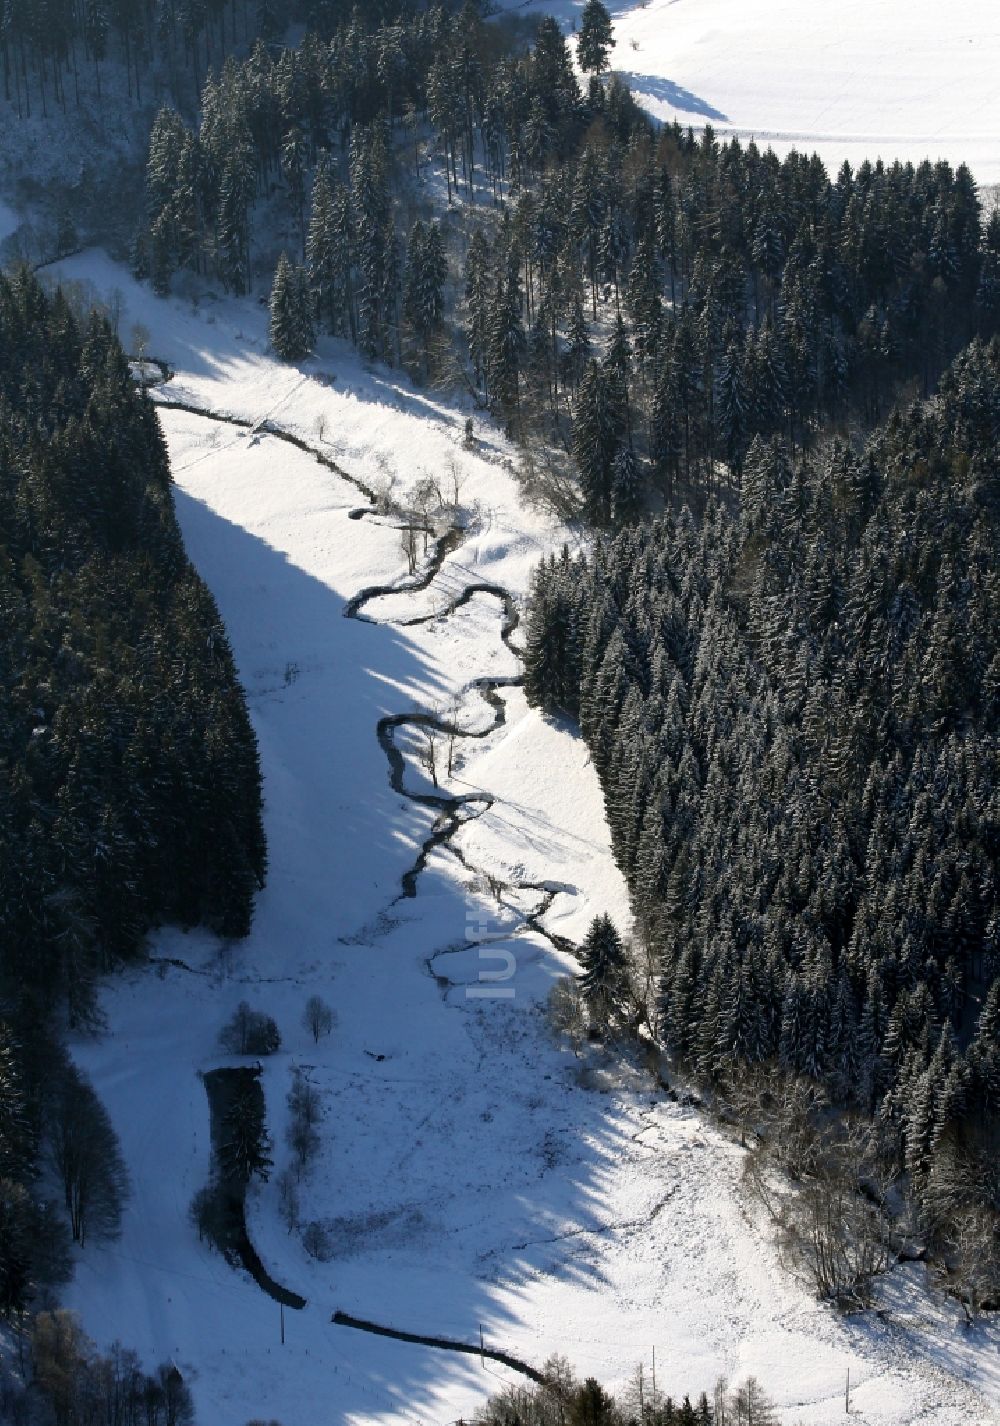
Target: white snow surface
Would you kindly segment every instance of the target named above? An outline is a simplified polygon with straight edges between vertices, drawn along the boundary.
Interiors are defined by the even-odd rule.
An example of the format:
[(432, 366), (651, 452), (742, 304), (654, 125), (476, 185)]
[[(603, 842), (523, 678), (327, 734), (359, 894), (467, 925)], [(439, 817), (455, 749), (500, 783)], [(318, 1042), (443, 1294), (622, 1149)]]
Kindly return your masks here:
[[(792, 149), (818, 153), (833, 173), (846, 159), (855, 167), (865, 159), (966, 162), (981, 185), (1000, 182), (1000, 11), (993, 0), (969, 0), (947, 9), (929, 0), (709, 0), (606, 0), (614, 21), (616, 45), (610, 60), (654, 117), (700, 128), (709, 122), (720, 136), (737, 135), (783, 155)], [(500, 0), (510, 11), (552, 12), (577, 29), (585, 0)]]
[[(461, 740), (450, 790), (496, 800), (457, 835), (465, 864), (444, 847), (431, 854), (412, 899), (396, 900), (435, 815), (394, 793), (374, 728), (383, 714), (457, 704), (463, 728), (481, 731), (494, 717), (472, 680), (515, 676), (519, 661), (500, 639), (500, 601), (480, 594), (458, 612), (408, 628), (401, 620), (444, 609), (470, 581), (491, 581), (523, 597), (534, 563), (572, 534), (520, 506), (503, 439), (483, 421), (475, 454), (460, 445), (466, 411), (416, 391), (395, 374), (368, 370), (335, 342), (299, 370), (277, 364), (266, 352), (263, 312), (254, 304), (158, 301), (99, 253), (70, 259), (63, 271), (125, 293), (124, 333), (138, 320), (151, 331), (150, 352), (177, 368), (163, 395), (292, 430), (364, 480), (392, 480), (397, 491), (459, 462), (467, 535), (424, 594), (394, 593), (365, 607), (366, 622), (342, 617), (347, 599), (372, 584), (407, 583), (399, 535), (390, 519), (349, 517), (365, 503), (353, 486), (274, 436), (164, 409), (178, 512), (190, 554), (220, 603), (250, 704), (264, 769), (270, 872), (249, 940), (227, 949), (202, 932), (165, 931), (154, 938), (152, 967), (113, 979), (103, 995), (108, 1032), (72, 1046), (112, 1114), (134, 1183), (120, 1241), (83, 1250), (68, 1299), (100, 1346), (121, 1338), (150, 1365), (171, 1357), (191, 1384), (201, 1426), (242, 1426), (254, 1416), (297, 1426), (369, 1422), (454, 1423), (513, 1375), (497, 1364), (363, 1334), (330, 1322), (336, 1309), (409, 1331), (501, 1346), (539, 1366), (555, 1350), (616, 1388), (656, 1349), (657, 1384), (677, 1396), (755, 1372), (778, 1403), (782, 1422), (815, 1426), (841, 1419), (850, 1368), (853, 1419), (876, 1426), (1000, 1421), (998, 1334), (992, 1323), (966, 1331), (911, 1267), (890, 1280), (884, 1315), (839, 1319), (787, 1273), (740, 1191), (741, 1150), (694, 1111), (656, 1093), (648, 1077), (592, 1050), (581, 1060), (549, 1038), (538, 1007), (553, 980), (574, 965), (523, 920), (552, 896), (546, 927), (577, 939), (598, 910), (627, 927), (626, 890), (612, 861), (597, 778), (579, 738), (528, 709), (518, 688), (502, 691), (506, 723), (484, 740)], [(298, 1065), (323, 1096), (322, 1148), (301, 1182), (302, 1220), (325, 1225), (329, 1261), (313, 1259), (281, 1220), (274, 1180), (251, 1194), (249, 1231), (271, 1275), (308, 1299), (304, 1311), (285, 1310), (286, 1344), (279, 1344), (279, 1307), (197, 1238), (187, 1207), (210, 1173), (208, 1104), (199, 1074), (222, 1063), (216, 1034), (242, 998), (277, 1017), (284, 1045), (262, 1070), (277, 1171), (287, 1165), (285, 1096)], [(318, 993), (338, 1009), (339, 1028), (315, 1046), (300, 1023), (307, 995)], [(431, 790), (425, 770), (410, 756), (406, 787)]]

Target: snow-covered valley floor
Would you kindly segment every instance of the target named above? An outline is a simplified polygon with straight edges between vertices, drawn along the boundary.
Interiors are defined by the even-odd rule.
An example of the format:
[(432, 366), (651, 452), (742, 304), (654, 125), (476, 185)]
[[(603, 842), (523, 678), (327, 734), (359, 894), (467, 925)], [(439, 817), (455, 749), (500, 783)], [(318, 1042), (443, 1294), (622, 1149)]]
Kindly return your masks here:
[[(266, 356), (263, 312), (247, 303), (201, 307), (156, 300), (98, 253), (70, 260), (67, 272), (124, 293), (129, 323), (148, 326), (152, 352), (176, 369), (164, 398), (294, 433), (363, 482), (404, 492), (423, 476), (459, 470), (466, 534), (422, 592), (410, 592), (397, 521), (368, 513), (356, 487), (279, 438), (174, 409), (162, 411), (187, 549), (217, 598), (232, 641), (261, 747), (271, 868), (249, 941), (225, 948), (203, 933), (159, 935), (150, 969), (113, 980), (104, 997), (109, 1032), (72, 1047), (108, 1105), (134, 1182), (120, 1242), (84, 1251), (68, 1299), (101, 1346), (119, 1337), (152, 1364), (171, 1356), (192, 1385), (201, 1426), (243, 1426), (252, 1416), (300, 1426), (353, 1422), (455, 1422), (512, 1374), (496, 1364), (366, 1335), (330, 1322), (336, 1310), (413, 1332), (498, 1345), (538, 1366), (555, 1350), (615, 1387), (656, 1350), (657, 1384), (679, 1396), (754, 1372), (779, 1404), (783, 1422), (818, 1426), (842, 1417), (848, 1367), (856, 1421), (944, 1426), (1000, 1420), (999, 1336), (990, 1324), (966, 1333), (911, 1269), (889, 1284), (886, 1316), (838, 1319), (789, 1276), (740, 1195), (741, 1151), (693, 1110), (667, 1101), (643, 1074), (553, 1044), (538, 1008), (554, 978), (574, 965), (528, 918), (556, 936), (578, 939), (599, 910), (627, 922), (626, 891), (611, 858), (597, 779), (579, 739), (528, 710), (518, 687), (498, 687), (502, 720), (476, 683), (517, 677), (517, 652), (501, 636), (503, 604), (486, 592), (448, 613), (469, 584), (499, 585), (521, 600), (538, 557), (573, 535), (521, 507), (502, 439), (484, 422), (475, 453), (461, 447), (465, 413), (330, 345), (298, 372)], [(308, 1302), (286, 1314), (283, 1346), (277, 1304), (198, 1240), (187, 1206), (209, 1177), (209, 1107), (199, 1073), (221, 1064), (217, 1033), (241, 999), (277, 1017), (284, 1045), (263, 1067), (277, 1172), (287, 1164), (284, 1100), (297, 1065), (323, 1095), (322, 1149), (301, 1183), (301, 1221), (321, 1223), (329, 1249), (319, 1261), (283, 1226), (275, 1181), (253, 1191), (248, 1228), (269, 1273)], [(393, 790), (378, 720), (412, 710), (433, 710), (486, 737), (460, 739), (448, 793), (471, 799), (453, 843), (432, 851), (410, 897), (399, 894), (438, 813)], [(340, 1027), (315, 1046), (300, 1022), (310, 994), (336, 1006)], [(405, 792), (434, 793), (410, 732), (398, 730)], [(343, 614), (359, 591), (390, 584), (402, 591), (367, 600), (356, 619)]]
[[(701, 129), (708, 121), (722, 138), (734, 134), (785, 155), (792, 147), (806, 153), (818, 152), (833, 174), (846, 159), (855, 167), (866, 159), (966, 162), (980, 184), (1000, 183), (1000, 88), (995, 81), (1000, 57), (1000, 14), (993, 0), (973, 0), (949, 9), (928, 0), (753, 0), (605, 0), (614, 19), (616, 44), (610, 60), (653, 116)], [(585, 0), (499, 0), (510, 11), (554, 12), (569, 26), (578, 26)]]

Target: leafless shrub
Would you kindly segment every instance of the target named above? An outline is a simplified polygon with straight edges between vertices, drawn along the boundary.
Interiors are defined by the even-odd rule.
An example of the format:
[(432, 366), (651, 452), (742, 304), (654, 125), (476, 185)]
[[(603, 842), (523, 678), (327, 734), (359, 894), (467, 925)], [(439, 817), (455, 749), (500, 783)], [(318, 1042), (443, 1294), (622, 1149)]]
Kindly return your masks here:
[(626, 946), (628, 969), (626, 991), (626, 998), (631, 1008), (633, 1023), (636, 1028), (644, 1025), (652, 1031), (656, 1024), (656, 1005), (660, 971), (658, 955), (646, 937), (632, 939)]
[(986, 1308), (995, 1308), (1000, 1302), (1000, 1158), (997, 1127), (986, 1126), (973, 1131), (969, 1125), (946, 1130), (938, 1142), (933, 1164), (921, 1198), (922, 1224), (940, 1259), (940, 1282), (945, 1291), (960, 1302), (970, 1323)]
[(303, 1228), (302, 1237), (303, 1246), (308, 1254), (319, 1262), (329, 1262), (333, 1255), (333, 1249), (328, 1230), (320, 1220), (312, 1220)]
[(293, 1074), (292, 1086), (288, 1096), (289, 1120), (286, 1132), (286, 1140), (296, 1157), (300, 1173), (319, 1148), (318, 1125), (322, 1116), (322, 1105), (318, 1090), (310, 1084), (301, 1070), (296, 1069)]
[(219, 1046), (229, 1054), (245, 1056), (250, 1055), (260, 1056), (275, 1053), (280, 1047), (281, 1040), (277, 1025), (273, 1018), (265, 1013), (253, 1010), (247, 1002), (243, 1001), (238, 1006), (232, 1017), (219, 1033)]
[[(807, 1095), (800, 1090), (770, 1102), (771, 1117), (748, 1155), (744, 1168), (744, 1185), (764, 1207), (778, 1231), (781, 1247), (791, 1266), (806, 1275), (818, 1297), (850, 1310), (871, 1303), (874, 1281), (890, 1262), (887, 1200), (896, 1178), (892, 1159), (876, 1125), (857, 1118), (818, 1119), (803, 1109)], [(796, 1165), (795, 1183), (788, 1180), (789, 1160)], [(783, 1142), (786, 1135), (793, 1146), (790, 1158)]]
[(944, 1281), (947, 1291), (961, 1302), (968, 1322), (973, 1322), (984, 1308), (996, 1308), (1000, 1294), (1000, 1221), (996, 1212), (987, 1206), (970, 1204), (959, 1210), (953, 1218), (950, 1234), (955, 1250), (955, 1265)]
[(578, 981), (573, 976), (566, 976), (556, 981), (549, 992), (546, 1004), (547, 1021), (551, 1031), (558, 1039), (567, 1038), (577, 1056), (586, 1033), (587, 1020), (582, 992)]
[(285, 1169), (277, 1179), (277, 1184), (279, 1199), (279, 1211), (289, 1233), (295, 1232), (300, 1220), (298, 1185), (296, 1175), (289, 1169)]
[(523, 499), (530, 507), (554, 514), (561, 519), (568, 520), (578, 517), (582, 507), (580, 493), (571, 458), (568, 453), (540, 443), (529, 443), (522, 447), (514, 473)]

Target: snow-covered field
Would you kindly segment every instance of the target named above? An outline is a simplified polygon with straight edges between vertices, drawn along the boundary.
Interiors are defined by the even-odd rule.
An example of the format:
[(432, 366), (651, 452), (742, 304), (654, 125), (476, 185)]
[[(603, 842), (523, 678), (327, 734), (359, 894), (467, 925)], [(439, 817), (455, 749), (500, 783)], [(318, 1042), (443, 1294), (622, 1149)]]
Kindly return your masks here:
[[(948, 8), (926, 0), (670, 0), (606, 0), (615, 22), (616, 47), (610, 62), (625, 77), (644, 106), (657, 117), (700, 128), (709, 121), (721, 136), (733, 134), (784, 154), (792, 148), (818, 153), (833, 172), (847, 159), (854, 167), (865, 159), (966, 162), (982, 185), (1000, 182), (1000, 12), (994, 0), (970, 0)], [(568, 25), (578, 24), (584, 0), (501, 0), (508, 10), (557, 13)]]
[[(462, 739), (449, 791), (472, 799), (454, 851), (433, 851), (410, 899), (398, 895), (436, 816), (393, 790), (375, 724), (389, 713), (453, 707), (470, 733), (492, 726), (495, 714), (472, 681), (516, 675), (517, 656), (501, 639), (501, 601), (486, 593), (447, 613), (468, 583), (492, 583), (523, 596), (533, 564), (568, 533), (520, 507), (502, 439), (484, 422), (474, 454), (461, 448), (465, 411), (419, 393), (332, 343), (298, 372), (266, 356), (263, 313), (253, 304), (159, 302), (98, 253), (69, 260), (66, 272), (125, 295), (124, 333), (138, 320), (152, 333), (150, 351), (177, 369), (163, 396), (295, 432), (363, 481), (405, 491), (424, 475), (460, 472), (467, 533), (424, 592), (386, 594), (345, 619), (346, 602), (371, 585), (408, 584), (399, 532), (390, 518), (351, 518), (365, 503), (354, 486), (278, 439), (179, 411), (163, 411), (187, 548), (218, 599), (248, 693), (263, 760), (272, 870), (249, 942), (225, 949), (204, 934), (161, 934), (150, 970), (113, 981), (104, 998), (109, 1033), (72, 1047), (109, 1105), (135, 1185), (120, 1243), (86, 1247), (68, 1298), (100, 1345), (120, 1337), (151, 1364), (171, 1356), (191, 1383), (202, 1426), (241, 1426), (254, 1416), (298, 1426), (345, 1422), (455, 1422), (512, 1374), (496, 1364), (366, 1335), (330, 1322), (337, 1309), (394, 1327), (499, 1345), (538, 1365), (554, 1350), (615, 1387), (655, 1350), (658, 1384), (678, 1395), (755, 1372), (780, 1404), (782, 1421), (810, 1426), (841, 1418), (848, 1367), (855, 1420), (887, 1426), (920, 1421), (945, 1426), (1000, 1420), (999, 1336), (989, 1325), (967, 1332), (925, 1293), (917, 1269), (893, 1279), (887, 1318), (837, 1319), (784, 1272), (762, 1226), (749, 1218), (739, 1191), (740, 1151), (692, 1110), (655, 1096), (647, 1078), (596, 1057), (580, 1061), (548, 1038), (538, 1007), (553, 979), (573, 965), (524, 919), (548, 903), (543, 927), (576, 938), (599, 910), (626, 924), (626, 892), (610, 857), (597, 779), (577, 738), (528, 710), (517, 688), (500, 689), (506, 721), (483, 740)], [(322, 1149), (301, 1183), (301, 1220), (324, 1225), (328, 1260), (313, 1259), (282, 1223), (274, 1181), (252, 1194), (249, 1230), (271, 1275), (308, 1299), (303, 1312), (286, 1311), (283, 1347), (277, 1305), (196, 1238), (187, 1205), (209, 1175), (208, 1105), (199, 1072), (220, 1064), (216, 1033), (242, 998), (277, 1017), (285, 1044), (263, 1069), (277, 1171), (290, 1160), (282, 1132), (292, 1068), (299, 1065), (323, 1096)], [(307, 995), (320, 994), (338, 1009), (340, 1028), (315, 1047), (299, 1022)], [(432, 792), (425, 770), (409, 755), (405, 790)]]

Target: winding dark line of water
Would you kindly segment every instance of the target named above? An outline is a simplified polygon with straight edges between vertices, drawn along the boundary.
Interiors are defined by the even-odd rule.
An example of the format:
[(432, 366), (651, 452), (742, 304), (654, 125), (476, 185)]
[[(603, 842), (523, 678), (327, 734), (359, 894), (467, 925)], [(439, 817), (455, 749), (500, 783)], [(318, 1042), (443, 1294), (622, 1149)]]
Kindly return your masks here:
[[(420, 711), (389, 715), (378, 721), (376, 734), (389, 765), (391, 786), (399, 795), (420, 805), (438, 809), (439, 815), (413, 866), (401, 877), (402, 889), (398, 900), (415, 898), (419, 877), (433, 851), (444, 844), (470, 873), (477, 872), (452, 839), (463, 824), (489, 810), (497, 799), (484, 791), (460, 795), (412, 792), (405, 787), (405, 760), (395, 742), (396, 729), (406, 727), (432, 731), (446, 737), (484, 739), (505, 725), (506, 709), (498, 689), (523, 685), (524, 674), (501, 677), (484, 677), (473, 681), (469, 688), (479, 692), (493, 712), (493, 721), (484, 728), (470, 732), (438, 714)], [(512, 595), (504, 587), (488, 581), (472, 581), (440, 611), (391, 622), (399, 627), (413, 627), (448, 617), (480, 594), (498, 599), (504, 611), (500, 634), (505, 646), (520, 660), (524, 651), (512, 641), (520, 622), (520, 612)], [(439, 540), (426, 570), (408, 585), (370, 586), (345, 605), (344, 616), (367, 619), (361, 611), (366, 604), (385, 595), (423, 590), (432, 583), (448, 555), (465, 539), (462, 527), (454, 526)], [(542, 921), (562, 888), (544, 882), (496, 883), (506, 891), (537, 891), (544, 899), (536, 911), (523, 914), (524, 923), (560, 952), (576, 956), (576, 943), (544, 927)]]
[[(319, 451), (302, 438), (284, 429), (275, 426), (268, 420), (258, 422), (172, 399), (156, 398), (153, 402), (154, 406), (169, 410), (178, 410), (194, 416), (246, 430), (268, 435), (293, 446), (303, 452), (312, 456), (320, 464), (359, 490), (373, 507), (377, 504), (376, 492), (358, 477), (349, 474), (330, 457)], [(366, 511), (350, 512), (350, 518), (359, 519)], [(147, 358), (153, 365), (164, 365)]]
[[(494, 714), (492, 722), (482, 729), (468, 730), (438, 714), (418, 711), (386, 715), (377, 722), (376, 735), (389, 765), (390, 785), (397, 794), (417, 804), (435, 809), (440, 813), (413, 866), (402, 874), (400, 900), (416, 897), (418, 879), (434, 849), (451, 842), (456, 832), (472, 816), (471, 808), (478, 808), (477, 816), (491, 808), (496, 800), (485, 791), (461, 795), (409, 791), (405, 784), (406, 762), (395, 741), (396, 729), (409, 727), (451, 738), (484, 739), (506, 724), (506, 709), (497, 689), (522, 685), (523, 675), (501, 677), (482, 677), (469, 686), (479, 692)], [(346, 603), (343, 616), (377, 623), (362, 612), (365, 606), (378, 598), (403, 593), (416, 593), (428, 588), (440, 571), (449, 554), (461, 545), (467, 534), (463, 527), (455, 524), (438, 539), (425, 571), (402, 584), (368, 586)], [(485, 581), (475, 581), (464, 587), (442, 610), (408, 619), (390, 621), (400, 627), (413, 627), (451, 616), (480, 593), (500, 600), (503, 611), (500, 638), (517, 658), (522, 654), (510, 641), (521, 619), (514, 597), (504, 587)], [(466, 864), (457, 847), (449, 847)]]
[(350, 1327), (375, 1335), (424, 1346), (474, 1356), (482, 1356), (513, 1369), (541, 1386), (547, 1381), (543, 1374), (529, 1364), (505, 1351), (484, 1345), (464, 1343), (453, 1339), (415, 1333), (387, 1327), (337, 1311), (331, 1318), (332, 1324)]

